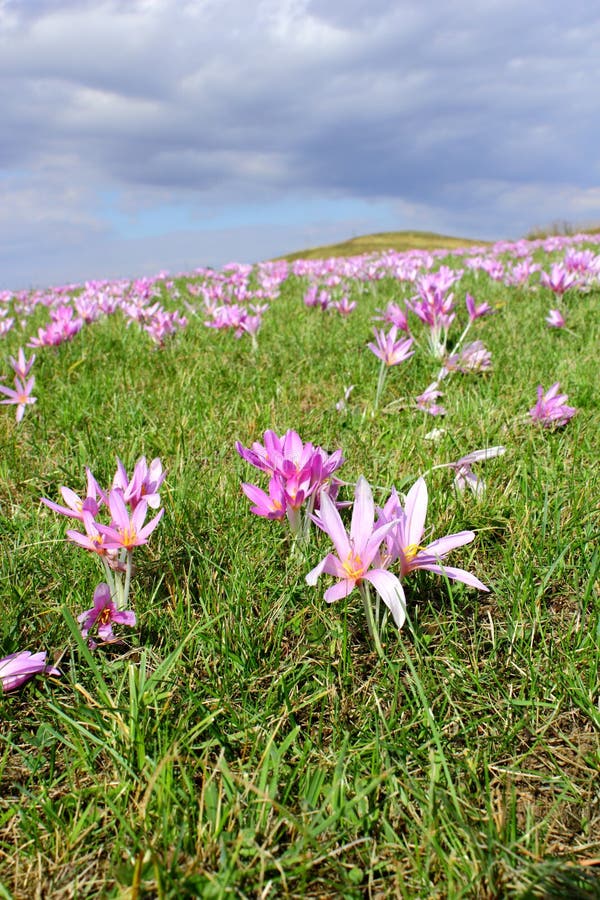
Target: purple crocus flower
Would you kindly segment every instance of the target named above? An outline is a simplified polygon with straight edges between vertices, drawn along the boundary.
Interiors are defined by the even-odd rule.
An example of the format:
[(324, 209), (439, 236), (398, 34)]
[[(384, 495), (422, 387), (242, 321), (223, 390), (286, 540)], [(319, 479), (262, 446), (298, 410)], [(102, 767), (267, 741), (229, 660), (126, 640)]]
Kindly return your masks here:
[[(113, 623), (131, 626), (136, 626), (136, 614), (131, 610), (118, 610), (111, 597), (110, 589), (106, 583), (100, 583), (95, 590), (92, 608), (82, 613), (76, 618), (81, 625), (82, 638), (86, 638), (91, 630), (96, 628), (98, 637), (106, 643), (117, 639), (112, 630)], [(96, 645), (92, 640), (91, 644)]]
[(0, 683), (4, 692), (8, 692), (17, 689), (37, 674), (61, 675), (59, 669), (46, 663), (46, 652), (40, 652), (20, 651), (0, 659)]
[(385, 537), (387, 556), (382, 559), (387, 566), (399, 561), (401, 569), (401, 579), (416, 569), (425, 569), (484, 591), (490, 590), (478, 578), (462, 569), (445, 566), (443, 560), (451, 550), (471, 542), (476, 535), (471, 531), (464, 531), (436, 539), (424, 547), (422, 543), (428, 503), (428, 493), (425, 481), (422, 477), (409, 489), (403, 509), (395, 489), (383, 509), (377, 524), (393, 523)]
[(545, 320), (547, 324), (551, 327), (559, 328), (563, 328), (567, 325), (564, 317), (560, 310), (556, 309), (550, 309), (548, 315)]
[(531, 418), (545, 427), (564, 426), (577, 412), (576, 408), (566, 405), (568, 395), (558, 393), (560, 389), (559, 382), (555, 382), (545, 393), (541, 384), (537, 389), (537, 403), (529, 411)]
[(372, 352), (388, 366), (398, 365), (412, 356), (415, 352), (411, 349), (413, 342), (412, 337), (399, 341), (396, 340), (398, 329), (397, 325), (393, 325), (387, 335), (381, 330), (374, 328), (375, 339), (376, 343), (370, 342), (367, 345)]
[(371, 583), (390, 611), (398, 628), (403, 625), (405, 618), (405, 601), (404, 592), (398, 578), (381, 565), (377, 564), (380, 558), (378, 552), (383, 539), (394, 526), (394, 522), (384, 522), (374, 527), (374, 506), (371, 487), (362, 475), (357, 481), (350, 531), (346, 532), (336, 506), (325, 491), (320, 494), (320, 526), (330, 537), (334, 545), (337, 555), (330, 553), (305, 577), (309, 585), (315, 585), (320, 575), (326, 573), (341, 579), (325, 591), (324, 598), (329, 604), (346, 597), (364, 581)]
[(35, 379), (32, 375), (26, 382), (15, 375), (14, 381), (15, 389), (0, 385), (0, 390), (8, 399), (1, 400), (0, 404), (5, 405), (17, 405), (16, 422), (19, 423), (23, 418), (26, 406), (35, 403), (37, 398), (32, 395)]
[(490, 305), (485, 301), (477, 306), (473, 297), (468, 292), (465, 298), (465, 302), (470, 321), (472, 322), (481, 317), (487, 314), (493, 313), (494, 311)]

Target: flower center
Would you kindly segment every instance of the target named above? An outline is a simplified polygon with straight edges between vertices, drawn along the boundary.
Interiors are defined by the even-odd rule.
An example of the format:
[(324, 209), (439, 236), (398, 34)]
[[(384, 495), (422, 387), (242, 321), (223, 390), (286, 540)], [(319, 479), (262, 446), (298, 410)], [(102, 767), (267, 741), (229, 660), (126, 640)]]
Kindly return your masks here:
[(421, 550), (425, 550), (425, 548), (420, 545), (416, 544), (411, 544), (404, 548), (402, 552), (404, 559), (406, 563), (410, 563)]
[(343, 568), (347, 573), (349, 578), (353, 580), (357, 580), (361, 578), (364, 573), (364, 565), (360, 557), (352, 551), (343, 563)]

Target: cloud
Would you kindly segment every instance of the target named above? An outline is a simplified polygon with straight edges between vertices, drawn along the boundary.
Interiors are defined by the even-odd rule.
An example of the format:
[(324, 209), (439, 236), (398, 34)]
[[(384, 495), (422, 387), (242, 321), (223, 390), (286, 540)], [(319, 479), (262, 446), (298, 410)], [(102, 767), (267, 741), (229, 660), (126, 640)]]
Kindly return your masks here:
[[(515, 234), (516, 229), (556, 218), (599, 218), (598, 94), (591, 87), (600, 80), (600, 15), (580, 0), (565, 5), (557, 0), (475, 0), (391, 3), (387, 0), (262, 0), (249, 6), (244, 0), (150, 0), (70, 2), (66, 0), (0, 0), (0, 102), (4, 117), (0, 134), (0, 240), (16, 254), (4, 257), (4, 278), (23, 269), (21, 255), (62, 258), (68, 269), (70, 255), (103, 239), (115, 242), (115, 260), (122, 240), (144, 231), (146, 220), (165, 210), (165, 239), (179, 209), (180, 234), (204, 229), (229, 213), (232, 223), (267, 204), (289, 228), (289, 209), (302, 210), (295, 235), (308, 227), (323, 228), (318, 204), (329, 201), (329, 222), (340, 229), (356, 220), (334, 211), (334, 202), (372, 204), (373, 217), (359, 217), (369, 231), (399, 212), (398, 227), (412, 227), (402, 218), (414, 214), (423, 226), (482, 236)], [(237, 245), (235, 229), (220, 228), (221, 258)], [(263, 229), (258, 256), (270, 256), (271, 233)], [(155, 267), (169, 267), (166, 238)], [(528, 196), (528, 209), (516, 204)]]

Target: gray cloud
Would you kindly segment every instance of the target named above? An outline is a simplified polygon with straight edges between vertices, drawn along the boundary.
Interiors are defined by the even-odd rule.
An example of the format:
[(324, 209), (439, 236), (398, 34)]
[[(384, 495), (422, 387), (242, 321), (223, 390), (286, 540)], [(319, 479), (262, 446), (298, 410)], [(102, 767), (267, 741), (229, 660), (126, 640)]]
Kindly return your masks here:
[[(487, 236), (508, 234), (554, 218), (600, 219), (598, 128), (600, 65), (600, 15), (580, 0), (566, 6), (557, 0), (403, 3), (388, 0), (263, 0), (252, 6), (241, 0), (157, 0), (78, 2), (63, 0), (0, 0), (0, 101), (4, 125), (0, 133), (0, 236), (4, 248), (3, 277), (21, 277), (24, 256), (69, 261), (69, 255), (102, 240), (114, 243), (115, 261), (125, 225), (168, 205), (186, 207), (190, 218), (205, 227), (211, 217), (255, 205), (280, 203), (283, 223), (299, 238), (310, 224), (305, 207), (302, 221), (289, 225), (286, 204), (313, 198), (315, 231), (323, 232), (319, 203), (325, 198), (374, 202), (373, 220), (364, 219), (367, 229), (377, 230), (383, 202), (400, 216), (397, 227), (429, 227)], [(220, 231), (216, 264), (232, 257), (239, 233)], [(270, 232), (261, 230), (261, 244), (251, 243), (258, 257), (272, 255)], [(167, 238), (154, 268), (172, 265)], [(352, 222), (340, 212), (338, 238)]]

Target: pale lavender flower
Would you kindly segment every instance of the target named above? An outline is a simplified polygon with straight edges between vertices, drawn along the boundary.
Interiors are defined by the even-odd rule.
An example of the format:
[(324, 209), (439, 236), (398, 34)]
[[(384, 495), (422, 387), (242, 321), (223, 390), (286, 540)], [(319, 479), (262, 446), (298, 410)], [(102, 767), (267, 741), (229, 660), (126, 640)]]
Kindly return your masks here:
[(0, 401), (0, 405), (16, 405), (16, 422), (19, 423), (23, 418), (26, 406), (33, 404), (37, 401), (37, 397), (31, 396), (35, 381), (34, 375), (25, 382), (16, 376), (14, 377), (15, 390), (0, 384), (0, 391), (8, 398)]
[(472, 541), (475, 536), (473, 531), (464, 531), (446, 536), (435, 540), (425, 546), (422, 545), (428, 502), (428, 493), (425, 481), (422, 477), (409, 489), (403, 509), (395, 489), (383, 508), (377, 525), (381, 526), (385, 523), (391, 523), (392, 527), (385, 536), (386, 554), (382, 559), (383, 564), (389, 566), (398, 560), (401, 570), (401, 579), (416, 569), (425, 569), (484, 591), (490, 590), (479, 579), (464, 570), (444, 565), (443, 561), (450, 551)]
[(443, 416), (447, 412), (445, 408), (435, 402), (439, 397), (443, 396), (442, 392), (438, 389), (438, 382), (436, 381), (429, 385), (423, 393), (415, 398), (416, 408), (420, 410), (428, 413), (433, 416)]
[(566, 324), (565, 318), (559, 309), (550, 309), (548, 315), (545, 320), (548, 325), (552, 327), (559, 328), (564, 328)]
[[(113, 623), (131, 626), (136, 626), (136, 616), (132, 610), (119, 610), (112, 599), (109, 587), (106, 583), (100, 583), (95, 590), (92, 608), (80, 614), (77, 619), (81, 626), (81, 633), (83, 638), (88, 637), (90, 631), (95, 628), (98, 636), (103, 642), (109, 642), (117, 640), (112, 628)], [(96, 646), (92, 639), (89, 644)]]
[(332, 575), (340, 580), (325, 591), (324, 599), (331, 603), (346, 597), (365, 581), (371, 583), (390, 611), (399, 629), (405, 621), (405, 597), (399, 579), (378, 562), (379, 558), (378, 551), (383, 540), (395, 523), (389, 522), (374, 524), (374, 506), (371, 487), (362, 475), (357, 482), (349, 535), (345, 529), (336, 506), (326, 493), (322, 493), (320, 499), (320, 525), (332, 540), (337, 554), (329, 553), (305, 578), (310, 586), (315, 585), (320, 575), (324, 573)]
[(456, 354), (449, 356), (445, 361), (440, 377), (444, 377), (450, 372), (457, 371), (465, 374), (472, 373), (477, 373), (491, 369), (492, 365), (491, 354), (479, 339), (466, 345), (462, 351)]
[(398, 341), (396, 340), (398, 329), (395, 325), (390, 328), (390, 332), (386, 335), (383, 330), (373, 329), (374, 331), (376, 342), (369, 342), (367, 346), (387, 366), (397, 365), (411, 357), (415, 352), (411, 349), (413, 342), (413, 337)]
[(22, 346), (18, 351), (17, 358), (9, 356), (9, 362), (16, 376), (23, 381), (27, 378), (37, 356), (33, 353), (29, 360), (26, 359)]
[(455, 472), (454, 485), (459, 492), (463, 492), (467, 486), (476, 496), (481, 497), (485, 490), (485, 483), (481, 477), (475, 474), (472, 470), (472, 464), (486, 460), (505, 454), (506, 448), (502, 446), (495, 446), (479, 450), (473, 451), (460, 458), (455, 462), (433, 467), (436, 468), (452, 468)]
[(577, 412), (576, 408), (565, 405), (569, 395), (558, 393), (560, 389), (559, 382), (555, 382), (545, 393), (542, 385), (537, 387), (537, 403), (528, 411), (532, 419), (545, 427), (555, 427), (564, 426)]
[(4, 692), (8, 692), (17, 689), (37, 674), (61, 675), (59, 669), (46, 663), (46, 652), (31, 653), (30, 651), (20, 651), (0, 659), (0, 683)]
[(473, 297), (467, 292), (465, 299), (466, 306), (470, 321), (472, 322), (481, 317), (494, 312), (491, 306), (485, 301), (477, 306)]

